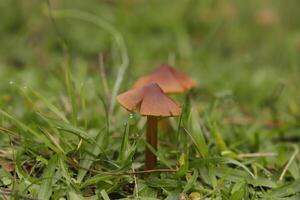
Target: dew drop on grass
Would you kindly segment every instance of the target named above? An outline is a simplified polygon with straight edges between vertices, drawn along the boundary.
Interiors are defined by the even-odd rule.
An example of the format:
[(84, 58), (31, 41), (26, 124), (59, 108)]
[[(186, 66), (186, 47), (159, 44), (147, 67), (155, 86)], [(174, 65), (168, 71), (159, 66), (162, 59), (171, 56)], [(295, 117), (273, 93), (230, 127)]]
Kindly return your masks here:
[(135, 121), (134, 118), (134, 114), (130, 113), (129, 116), (129, 125), (133, 125)]
[(10, 82), (9, 80), (9, 84), (12, 85), (14, 84), (14, 81), (11, 80)]

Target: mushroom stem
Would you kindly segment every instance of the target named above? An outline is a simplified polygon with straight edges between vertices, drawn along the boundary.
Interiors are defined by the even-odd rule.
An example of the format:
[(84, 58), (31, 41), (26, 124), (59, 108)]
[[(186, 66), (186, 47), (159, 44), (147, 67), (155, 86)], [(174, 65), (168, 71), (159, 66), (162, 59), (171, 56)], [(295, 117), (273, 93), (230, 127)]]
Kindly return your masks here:
[[(153, 116), (147, 116), (147, 127), (146, 142), (152, 146), (156, 151), (157, 148), (157, 117)], [(145, 170), (149, 170), (154, 169), (155, 165), (156, 167), (156, 162), (157, 160), (156, 155), (153, 154), (150, 149), (146, 147), (145, 154)]]

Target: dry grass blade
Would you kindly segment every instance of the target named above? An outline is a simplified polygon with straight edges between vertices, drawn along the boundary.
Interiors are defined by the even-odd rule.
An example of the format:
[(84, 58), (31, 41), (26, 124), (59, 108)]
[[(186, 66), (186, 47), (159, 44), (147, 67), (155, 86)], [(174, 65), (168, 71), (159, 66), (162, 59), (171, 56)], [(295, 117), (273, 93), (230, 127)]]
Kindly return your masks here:
[(3, 132), (7, 133), (12, 136), (16, 138), (19, 138), (19, 135), (16, 133), (3, 127), (0, 127), (0, 131)]
[(277, 153), (267, 152), (265, 153), (250, 153), (238, 154), (238, 157), (242, 159), (245, 158), (249, 158), (264, 157), (274, 157), (279, 155)]
[(295, 147), (295, 150), (291, 157), (290, 158), (288, 162), (285, 166), (280, 176), (279, 181), (282, 181), (288, 169), (296, 157), (299, 152), (298, 146), (297, 148), (295, 145), (294, 149)]

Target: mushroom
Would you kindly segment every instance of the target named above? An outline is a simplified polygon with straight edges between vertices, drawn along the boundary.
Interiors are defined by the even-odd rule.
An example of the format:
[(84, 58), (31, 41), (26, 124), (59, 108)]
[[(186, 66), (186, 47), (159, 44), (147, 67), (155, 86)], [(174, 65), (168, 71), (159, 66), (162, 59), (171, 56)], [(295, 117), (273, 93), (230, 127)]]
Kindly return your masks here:
[(182, 93), (196, 86), (196, 82), (183, 73), (170, 66), (166, 64), (161, 64), (158, 68), (148, 75), (142, 77), (137, 80), (133, 87), (136, 88), (144, 86), (146, 84), (153, 83), (157, 83), (162, 89), (165, 93)]
[[(151, 73), (149, 75), (143, 76), (136, 81), (133, 87), (134, 88), (142, 87), (144, 85), (150, 83), (156, 83), (161, 87), (164, 92), (168, 94), (175, 93), (182, 93), (191, 89), (196, 86), (196, 82), (192, 79), (183, 73), (177, 70), (177, 69), (166, 64), (162, 64)], [(160, 122), (160, 127), (168, 131), (170, 127), (169, 119), (165, 119)], [(189, 95), (187, 94), (185, 98), (188, 99)]]
[[(181, 113), (181, 108), (169, 97), (165, 94), (158, 84), (154, 83), (151, 83), (139, 88), (132, 89), (117, 96), (117, 99), (120, 104), (130, 112), (137, 112), (144, 116), (147, 116), (147, 130), (146, 139), (147, 143), (151, 145), (156, 151), (157, 147), (157, 124), (158, 118), (162, 117), (179, 116)], [(155, 155), (146, 146), (145, 155), (145, 169), (149, 170), (154, 168), (157, 160)]]

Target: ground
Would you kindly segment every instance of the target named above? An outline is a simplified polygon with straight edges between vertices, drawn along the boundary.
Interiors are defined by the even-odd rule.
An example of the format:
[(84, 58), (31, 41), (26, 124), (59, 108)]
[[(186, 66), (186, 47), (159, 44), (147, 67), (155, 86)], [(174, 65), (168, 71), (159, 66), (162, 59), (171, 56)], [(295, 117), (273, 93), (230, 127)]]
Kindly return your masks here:
[[(177, 199), (188, 200), (211, 199), (300, 199), (300, 161), (299, 152), (300, 130), (299, 126), (300, 114), (300, 16), (298, 0), (254, 0), (250, 1), (226, 0), (123, 0), (64, 0), (32, 1), (2, 0), (0, 4), (0, 194), (3, 199), (140, 199)], [(181, 117), (160, 120), (159, 131), (158, 165), (153, 172), (143, 172), (145, 140), (145, 118), (136, 114), (130, 114), (116, 102), (116, 95), (131, 88), (134, 82), (141, 76), (151, 72), (159, 63), (167, 63), (186, 73), (197, 81), (197, 87), (187, 93), (170, 95), (185, 109)]]

